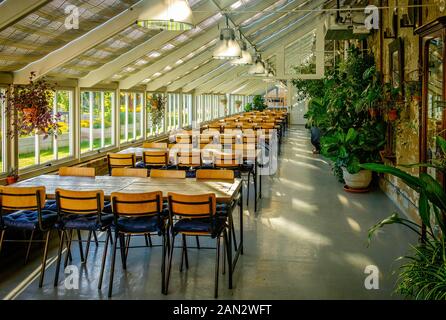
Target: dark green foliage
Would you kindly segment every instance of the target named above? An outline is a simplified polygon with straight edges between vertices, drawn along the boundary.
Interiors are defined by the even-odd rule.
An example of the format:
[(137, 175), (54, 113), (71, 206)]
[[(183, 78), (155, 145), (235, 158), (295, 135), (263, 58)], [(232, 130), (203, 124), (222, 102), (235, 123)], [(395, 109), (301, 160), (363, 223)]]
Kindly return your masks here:
[(267, 108), (267, 104), (266, 106), (265, 101), (263, 97), (264, 96), (259, 95), (255, 95), (257, 96), (254, 96), (252, 104), (252, 109), (258, 111), (262, 111)]
[[(446, 300), (446, 253), (444, 239), (446, 232), (444, 211), (446, 213), (446, 195), (440, 183), (426, 173), (421, 173), (419, 177), (410, 175), (398, 168), (374, 163), (361, 164), (362, 168), (393, 175), (399, 178), (408, 186), (419, 193), (418, 213), (421, 220), (426, 227), (426, 235), (423, 242), (412, 247), (412, 253), (402, 258), (407, 261), (401, 266), (396, 291), (404, 296), (419, 299), (425, 299)], [(422, 237), (422, 226), (407, 219), (402, 218), (394, 214), (379, 222), (369, 230), (369, 242), (377, 231), (387, 224), (399, 224), (411, 229), (417, 236)], [(439, 136), (440, 145), (446, 149), (446, 141)], [(429, 164), (417, 165), (420, 166), (435, 166)]]

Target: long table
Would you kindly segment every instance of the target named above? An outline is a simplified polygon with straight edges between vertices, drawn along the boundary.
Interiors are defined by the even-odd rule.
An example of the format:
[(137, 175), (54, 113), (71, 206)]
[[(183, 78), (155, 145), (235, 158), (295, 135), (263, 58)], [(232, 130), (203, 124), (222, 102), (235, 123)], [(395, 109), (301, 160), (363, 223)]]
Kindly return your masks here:
[(210, 193), (215, 193), (218, 202), (229, 203), (234, 201), (238, 198), (240, 221), (240, 239), (234, 257), (232, 253), (232, 232), (236, 232), (232, 228), (232, 210), (228, 214), (230, 231), (228, 239), (228, 249), (231, 259), (229, 270), (229, 279), (231, 289), (232, 287), (232, 275), (240, 254), (243, 254), (243, 203), (242, 180), (237, 178), (230, 182), (222, 180), (173, 179), (157, 178), (123, 177), (102, 176), (92, 177), (78, 177), (51, 175), (42, 175), (18, 182), (13, 186), (24, 187), (30, 187), (45, 186), (47, 198), (55, 199), (55, 192), (57, 188), (82, 191), (101, 190), (104, 192), (104, 197), (109, 200), (112, 192), (139, 193), (157, 191), (161, 191), (166, 200), (169, 192), (173, 192), (192, 195)]
[[(210, 144), (209, 148), (199, 149), (190, 149), (183, 147), (175, 146), (169, 149), (161, 148), (157, 149), (153, 148), (133, 147), (124, 149), (119, 152), (121, 154), (134, 154), (138, 158), (142, 158), (144, 152), (151, 151), (159, 151), (168, 153), (169, 163), (173, 165), (177, 165), (177, 155), (180, 150), (189, 150), (193, 154), (200, 153), (205, 159), (204, 163), (211, 163), (213, 162), (208, 160), (209, 155), (215, 154), (228, 155), (228, 156), (232, 153), (227, 152), (223, 149), (216, 149), (211, 147), (216, 146), (222, 146)], [(259, 175), (259, 159), (262, 155), (262, 150), (243, 143), (243, 151), (239, 148), (233, 151), (237, 154), (240, 154), (240, 161), (242, 164), (242, 158), (251, 162), (254, 166), (253, 178), (254, 182), (254, 211), (257, 212), (258, 206), (258, 199), (262, 197), (262, 186), (261, 175)]]

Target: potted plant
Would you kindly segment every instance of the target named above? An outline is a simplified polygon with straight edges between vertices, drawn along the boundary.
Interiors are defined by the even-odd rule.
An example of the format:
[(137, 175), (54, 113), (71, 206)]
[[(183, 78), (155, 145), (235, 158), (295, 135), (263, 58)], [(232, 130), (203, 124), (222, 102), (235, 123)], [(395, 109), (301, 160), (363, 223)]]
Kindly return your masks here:
[(165, 111), (165, 107), (167, 102), (167, 98), (164, 95), (160, 94), (154, 94), (149, 97), (148, 98), (148, 102), (150, 106), (150, 110), (149, 111), (151, 118), (151, 123), (153, 128), (156, 128), (160, 126), (163, 120)]
[(260, 111), (262, 111), (267, 108), (267, 104), (266, 106), (265, 101), (263, 97), (264, 96), (259, 95), (255, 95), (253, 99), (252, 106), (253, 110)]
[(236, 100), (235, 103), (235, 108), (238, 110), (240, 110), (242, 102), (241, 100)]
[(18, 173), (18, 169), (13, 167), (9, 170), (7, 177), (6, 178), (6, 184), (9, 185), (13, 184), (17, 182), (19, 177)]
[(368, 125), (358, 129), (350, 128), (346, 133), (339, 129), (335, 134), (323, 137), (322, 142), (323, 154), (328, 156), (332, 160), (339, 175), (342, 173), (342, 178), (345, 183), (345, 187), (346, 191), (366, 191), (372, 181), (372, 175), (370, 170), (361, 169), (360, 164), (366, 162), (377, 162), (380, 160), (379, 151), (385, 143), (384, 133), (386, 127), (382, 125)]
[[(446, 194), (441, 184), (427, 173), (421, 173), (416, 177), (398, 168), (374, 163), (361, 164), (362, 169), (372, 170), (379, 173), (392, 175), (402, 180), (407, 186), (416, 191), (419, 195), (418, 215), (423, 225), (401, 217), (395, 213), (378, 223), (369, 230), (369, 242), (378, 230), (387, 225), (394, 224), (401, 224), (419, 236), (420, 242), (412, 246), (411, 252), (404, 257), (405, 262), (399, 269), (398, 281), (396, 287), (396, 292), (409, 298), (431, 300), (446, 300), (446, 249), (445, 245), (446, 223), (444, 212), (446, 212)], [(427, 166), (445, 172), (446, 164), (444, 158), (432, 163), (413, 165), (409, 167)], [(446, 151), (446, 141), (438, 136), (436, 140), (444, 155)]]
[(50, 85), (43, 77), (34, 81), (35, 73), (32, 72), (29, 79), (30, 81), (29, 85), (21, 86), (15, 86), (11, 85), (9, 89), (0, 98), (4, 101), (6, 101), (5, 114), (11, 121), (11, 127), (8, 131), (8, 136), (12, 137), (16, 135), (28, 135), (32, 134), (43, 135), (44, 140), (50, 135), (58, 136), (59, 130), (60, 113), (54, 114), (51, 101), (54, 99), (54, 86)]
[(381, 79), (382, 79), (381, 73), (376, 70), (376, 66), (372, 65), (370, 68), (366, 69), (362, 76), (363, 80), (369, 82), (367, 86), (356, 101), (355, 105), (357, 113), (366, 110), (367, 110), (371, 118), (374, 119), (378, 117), (380, 113), (380, 109), (382, 105), (383, 97), (383, 88)]
[(383, 104), (387, 120), (390, 122), (394, 122), (399, 118), (399, 113), (405, 105), (405, 99), (401, 96), (401, 92), (400, 88), (395, 88), (391, 83), (387, 83), (383, 85), (384, 93), (384, 104)]
[(244, 107), (244, 111), (246, 112), (250, 112), (252, 109), (252, 103), (247, 103)]

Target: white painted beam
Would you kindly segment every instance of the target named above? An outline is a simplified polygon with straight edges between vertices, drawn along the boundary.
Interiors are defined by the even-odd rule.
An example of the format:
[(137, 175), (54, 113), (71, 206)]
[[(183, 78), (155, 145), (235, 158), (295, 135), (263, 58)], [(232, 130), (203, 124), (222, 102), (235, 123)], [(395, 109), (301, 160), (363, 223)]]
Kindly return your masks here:
[(31, 13), (37, 10), (44, 5), (50, 2), (50, 0), (5, 0), (0, 5), (0, 31), (12, 25), (18, 21), (25, 17)]
[(72, 41), (63, 47), (51, 53), (39, 60), (28, 65), (20, 70), (14, 72), (14, 83), (23, 84), (28, 82), (30, 72), (36, 72), (36, 77), (40, 77), (48, 73), (52, 70), (60, 66), (100, 43), (108, 39), (137, 21), (138, 14), (142, 4), (145, 1), (141, 1), (119, 14), (98, 27), (94, 29), (82, 36)]
[(168, 91), (175, 91), (181, 88), (183, 89), (183, 92), (188, 92), (192, 90), (187, 88), (187, 85), (190, 84), (206, 75), (213, 73), (213, 71), (220, 67), (224, 62), (220, 60), (213, 60), (208, 63), (191, 72), (191, 73), (170, 84), (167, 88)]
[(197, 37), (183, 46), (178, 48), (173, 52), (169, 54), (152, 64), (144, 68), (124, 79), (120, 83), (120, 89), (129, 89), (138, 84), (145, 79), (149, 77), (158, 72), (162, 72), (165, 67), (170, 65), (174, 65), (178, 60), (186, 56), (191, 52), (196, 50), (200, 48), (218, 37), (218, 27), (214, 26), (201, 35)]
[(184, 86), (183, 89), (186, 93), (198, 87), (220, 75), (225, 72), (229, 69), (233, 69), (234, 67), (228, 63), (224, 63), (217, 69), (200, 78), (199, 78), (192, 82)]
[(207, 50), (195, 57), (182, 64), (171, 71), (148, 83), (146, 90), (149, 91), (155, 91), (164, 86), (168, 83), (175, 80), (178, 76), (182, 76), (189, 71), (193, 70), (195, 66), (199, 65), (212, 58), (212, 53)]
[(205, 92), (210, 92), (218, 86), (218, 85), (223, 83), (227, 81), (229, 82), (233, 80), (234, 79), (233, 75), (238, 73), (241, 69), (246, 69), (246, 67), (238, 66), (232, 66), (234, 67), (230, 69), (223, 72), (219, 75), (218, 76), (214, 76), (211, 80), (206, 82), (201, 86), (197, 87), (198, 91)]
[[(90, 87), (102, 81), (110, 78), (130, 63), (145, 55), (151, 51), (158, 49), (168, 42), (172, 40), (182, 33), (182, 31), (163, 31), (161, 32), (145, 42), (139, 45), (112, 61), (103, 65), (97, 69), (91, 72), (79, 80), (80, 87)], [(201, 22), (214, 14), (214, 6), (206, 1), (195, 9), (198, 12), (194, 12), (194, 23)]]

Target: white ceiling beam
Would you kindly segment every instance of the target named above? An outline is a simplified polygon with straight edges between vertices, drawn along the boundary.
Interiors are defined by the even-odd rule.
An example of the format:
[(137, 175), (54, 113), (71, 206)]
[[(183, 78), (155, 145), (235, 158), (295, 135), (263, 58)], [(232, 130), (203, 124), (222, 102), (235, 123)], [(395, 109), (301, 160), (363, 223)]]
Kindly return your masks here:
[(141, 1), (96, 28), (93, 29), (84, 35), (72, 41), (58, 50), (52, 52), (41, 59), (28, 65), (20, 70), (14, 72), (14, 83), (25, 84), (23, 83), (28, 83), (30, 72), (35, 72), (37, 78), (47, 74), (52, 70), (60, 66), (76, 57), (113, 36), (136, 22), (139, 12), (144, 1)]
[(178, 76), (183, 76), (189, 71), (193, 70), (195, 66), (199, 65), (212, 58), (212, 54), (208, 49), (206, 51), (191, 59), (182, 64), (178, 67), (154, 80), (147, 84), (147, 91), (155, 91), (160, 88), (164, 86), (168, 83), (175, 80)]
[(228, 83), (221, 86), (221, 91), (225, 93), (231, 93), (235, 90), (240, 87), (247, 82), (248, 82), (246, 79), (242, 78), (238, 78), (238, 79)]
[(238, 88), (235, 89), (231, 92), (234, 94), (243, 94), (242, 92), (245, 90), (249, 90), (247, 89), (254, 87), (252, 86), (258, 85), (258, 81), (250, 80), (246, 82), (243, 85)]
[(208, 63), (202, 66), (176, 81), (171, 84), (167, 86), (168, 91), (175, 91), (182, 88), (184, 92), (188, 92), (193, 89), (188, 88), (188, 84), (190, 84), (206, 75), (213, 73), (213, 71), (220, 67), (224, 62), (217, 60), (213, 60)]
[(233, 75), (239, 73), (241, 68), (242, 70), (246, 69), (246, 67), (244, 66), (231, 66), (234, 67), (230, 69), (223, 72), (217, 76), (214, 76), (211, 80), (206, 82), (202, 85), (196, 88), (199, 90), (199, 91), (209, 93), (214, 89), (220, 84), (226, 82), (230, 82), (234, 80), (234, 79)]
[(50, 2), (50, 0), (19, 0), (21, 1), (13, 0), (7, 0), (0, 3), (0, 13), (1, 11), (0, 20), (0, 31), (10, 26), (19, 21), (31, 13), (37, 10), (46, 4)]
[(226, 62), (222, 64), (219, 68), (214, 70), (203, 76), (187, 84), (183, 87), (183, 91), (188, 92), (195, 89), (205, 83), (225, 72), (229, 69), (233, 68), (233, 66)]
[[(120, 81), (120, 86), (124, 89), (129, 89), (150, 76), (151, 75), (162, 70), (167, 66), (172, 64), (171, 60), (167, 59), (168, 55), (163, 59), (159, 60), (160, 63), (154, 69), (154, 64), (149, 65), (127, 78)], [(192, 44), (193, 43), (203, 45), (212, 40), (217, 38), (219, 34), (219, 29), (217, 25), (205, 30), (204, 33), (191, 40), (189, 44), (176, 48), (170, 55), (174, 55), (178, 52), (182, 53), (179, 58), (176, 58), (175, 62), (180, 58), (185, 56), (196, 49), (197, 46)], [(233, 20), (238, 24), (252, 16), (252, 10), (257, 11), (263, 10), (271, 4), (275, 2), (275, 0), (268, 0), (266, 1), (262, 1), (258, 4), (250, 8), (250, 12), (240, 14)], [(217, 12), (215, 5), (213, 8), (208, 10), (213, 14), (209, 14), (209, 18)], [(230, 1), (227, 6), (223, 6), (225, 11), (231, 5), (238, 1)], [(115, 69), (113, 74), (119, 71)], [(213, 37), (209, 38), (210, 33)], [(213, 5), (211, 1), (208, 2)], [(163, 63), (160, 62), (163, 60)]]
[(158, 72), (162, 72), (165, 67), (173, 65), (180, 59), (185, 57), (190, 53), (202, 47), (211, 41), (215, 39), (218, 35), (218, 27), (214, 26), (199, 36), (193, 39), (182, 47), (180, 47), (173, 52), (169, 54), (152, 64), (144, 68), (124, 79), (120, 81), (120, 89), (129, 89), (138, 84), (147, 78)]
[[(110, 78), (130, 63), (137, 60), (151, 51), (158, 49), (168, 42), (172, 40), (182, 33), (184, 31), (163, 31), (127, 52), (121, 55), (112, 61), (101, 66), (84, 77), (80, 79), (79, 83), (80, 87), (90, 87), (102, 81)], [(194, 23), (196, 24), (205, 20), (213, 15), (214, 6), (208, 2), (204, 2), (194, 10), (198, 11), (194, 13)]]

